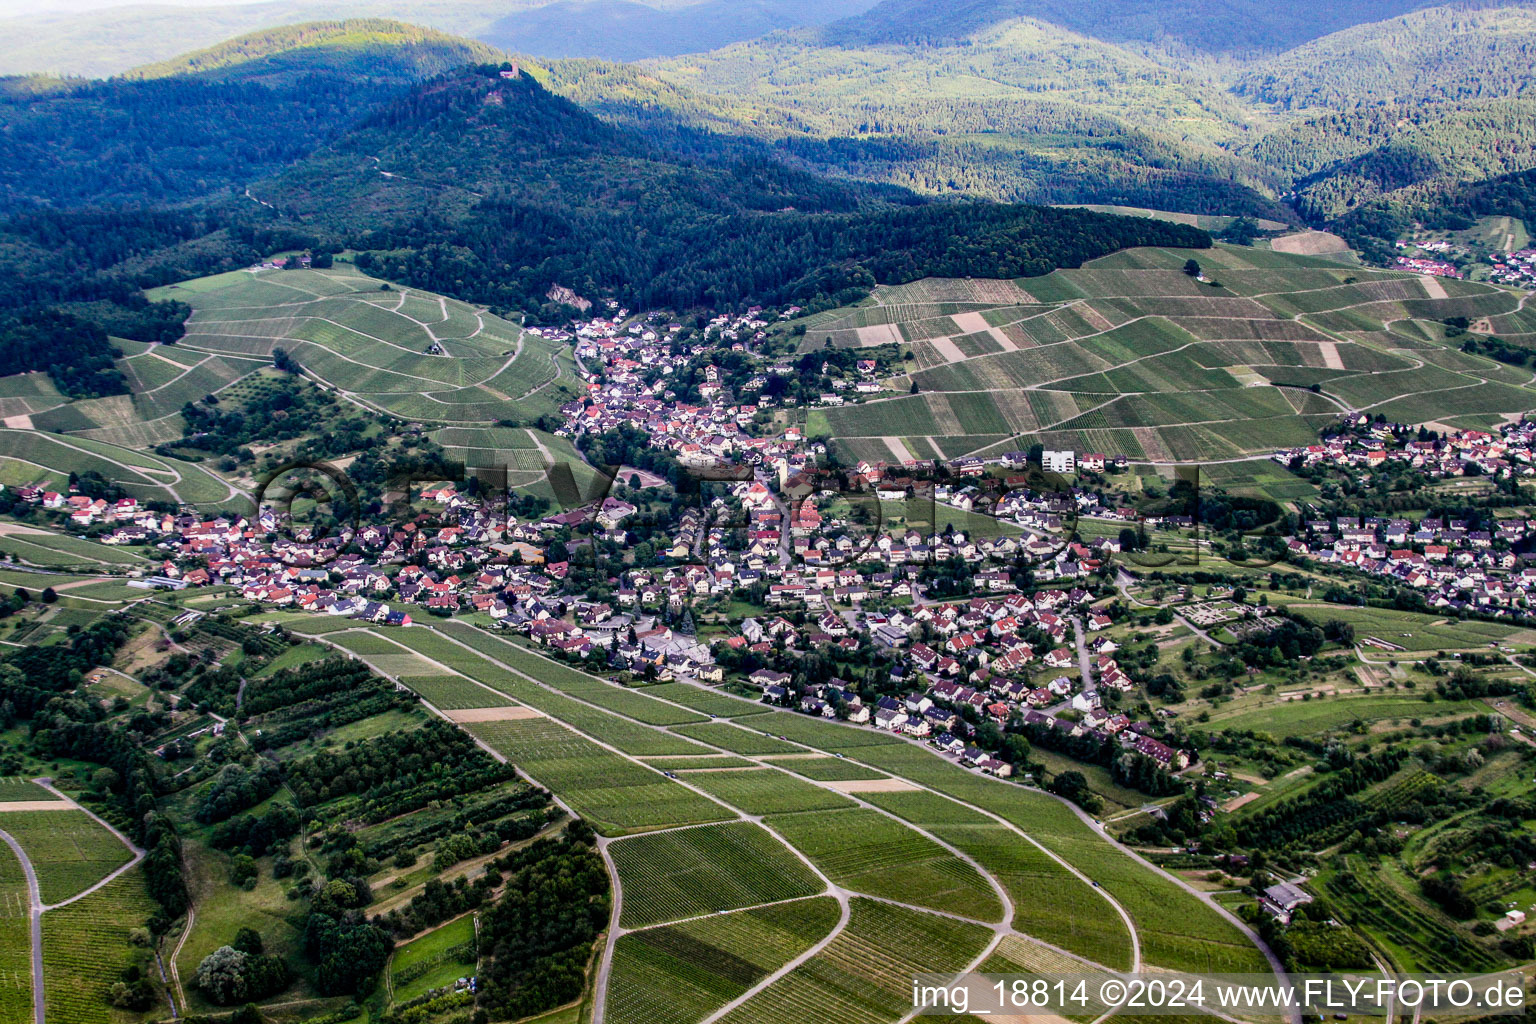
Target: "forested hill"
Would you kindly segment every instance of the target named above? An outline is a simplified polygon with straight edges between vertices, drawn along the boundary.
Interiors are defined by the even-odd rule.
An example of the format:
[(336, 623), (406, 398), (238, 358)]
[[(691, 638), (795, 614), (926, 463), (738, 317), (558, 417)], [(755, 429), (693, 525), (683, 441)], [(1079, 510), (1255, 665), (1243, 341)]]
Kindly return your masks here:
[(1149, 43), (1173, 42), (1192, 50), (1215, 53), (1279, 52), (1332, 32), (1430, 6), (1436, 0), (1291, 0), (1285, 3), (1260, 0), (1063, 0), (887, 0), (866, 13), (836, 22), (819, 33), (821, 40), (834, 45), (920, 44), (951, 43), (996, 24), (1021, 17), (1040, 20), (1107, 41)]
[[(187, 310), (172, 303), (147, 303), (139, 289), (236, 267), (285, 249), (358, 250), (360, 263), (377, 274), (510, 311), (557, 317), (561, 311), (546, 297), (555, 284), (645, 307), (726, 308), (779, 301), (830, 305), (850, 300), (877, 281), (900, 282), (930, 275), (1004, 277), (1040, 274), (1134, 245), (1207, 246), (1208, 235), (1186, 226), (1067, 210), (972, 202), (936, 203), (888, 186), (829, 179), (781, 164), (751, 139), (711, 148), (701, 133), (697, 157), (683, 157), (622, 126), (607, 124), (503, 62), (460, 70), (411, 87), (360, 85), (321, 94), (331, 107), (304, 95), (320, 78), (293, 72), (280, 84), (216, 79), (237, 63), (219, 60), (220, 71), (99, 83), (15, 104), (39, 120), (34, 134), (0, 156), (12, 216), (0, 221), (0, 374), (73, 365), (81, 372), (54, 377), (71, 394), (111, 393), (123, 385), (112, 373), (108, 334), (143, 340), (174, 340)], [(211, 104), (205, 126), (221, 145), (178, 147), (180, 133), (152, 128), (156, 97), (181, 101), (198, 95)], [(49, 103), (58, 103), (78, 158), (47, 174), (41, 122)], [(302, 131), (281, 116), (312, 108), (326, 113)], [(94, 111), (108, 129), (92, 148), (85, 126)], [(258, 54), (244, 67), (282, 54)]]
[(1457, 6), (1439, 7), (1329, 35), (1270, 60), (1242, 75), (1233, 86), (1236, 93), (1289, 109), (1319, 108), (1346, 111), (1369, 103), (1478, 102), (1530, 94), (1536, 90), (1536, 8), (1524, 5), (1492, 8)]
[(624, 61), (707, 51), (792, 26), (817, 25), (860, 12), (873, 5), (871, 0), (703, 0), (683, 6), (663, 8), (636, 0), (556, 0), (547, 4), (509, 13), (477, 32), (478, 37), (507, 49), (549, 57), (591, 57)]
[[(675, 59), (645, 69), (666, 83), (714, 102), (710, 115), (734, 117), (744, 134), (782, 127), (775, 144), (811, 169), (897, 184), (930, 194), (983, 196), (1003, 201), (1113, 204), (1285, 220), (1289, 216), (1273, 197), (1281, 191), (1262, 168), (1223, 149), (1223, 144), (1255, 133), (1245, 103), (1227, 93), (1206, 69), (1180, 70), (1140, 53), (1036, 19), (1011, 19), (953, 41), (924, 44), (827, 45), (806, 32), (783, 33), (707, 55)], [(639, 85), (622, 84), (613, 100), (613, 76), (601, 75), (595, 82), (572, 82), (573, 94), (606, 110), (627, 99)], [(650, 101), (631, 104), (631, 113), (643, 117), (676, 107), (678, 97), (658, 90)], [(559, 70), (562, 86), (576, 76)], [(698, 116), (683, 106), (682, 117)]]
[(469, 64), (500, 60), (506, 55), (486, 43), (388, 19), (369, 18), (288, 25), (251, 33), (165, 61), (144, 65), (122, 73), (121, 79), (144, 79), (193, 74), (211, 78), (255, 80), (278, 74), (313, 73), (346, 77), (352, 81), (414, 83)]
[(526, 74), (508, 79), (493, 65), (427, 83), (372, 115), (358, 128), (272, 180), (252, 186), (252, 193), (291, 222), (364, 252), (363, 263), (388, 276), (503, 308), (538, 308), (553, 283), (650, 307), (732, 306), (777, 301), (827, 302), (878, 281), (904, 281), (927, 275), (1003, 277), (1040, 274), (1131, 245), (1208, 246), (1205, 233), (1175, 225), (1071, 211), (977, 203), (927, 203), (898, 190), (821, 178), (761, 157), (735, 155), (725, 162), (692, 161), (658, 149), (637, 133), (601, 122), (580, 107), (547, 91)]
[(300, 158), (411, 84), (474, 60), (497, 59), (497, 52), (481, 44), (389, 22), (361, 21), (294, 27), (244, 37), (177, 61), (107, 81), (69, 81), (35, 78), (0, 79), (0, 215), (38, 208), (173, 204), (239, 188)]

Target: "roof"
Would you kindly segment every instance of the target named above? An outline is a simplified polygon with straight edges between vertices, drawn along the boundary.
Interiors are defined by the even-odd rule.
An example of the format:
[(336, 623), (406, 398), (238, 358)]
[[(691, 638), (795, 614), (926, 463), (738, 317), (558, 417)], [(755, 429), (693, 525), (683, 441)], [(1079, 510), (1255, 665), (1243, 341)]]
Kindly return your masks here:
[(1297, 886), (1283, 882), (1267, 887), (1264, 891), (1266, 897), (1272, 902), (1283, 908), (1288, 909), (1303, 903), (1309, 903), (1313, 900), (1311, 895)]

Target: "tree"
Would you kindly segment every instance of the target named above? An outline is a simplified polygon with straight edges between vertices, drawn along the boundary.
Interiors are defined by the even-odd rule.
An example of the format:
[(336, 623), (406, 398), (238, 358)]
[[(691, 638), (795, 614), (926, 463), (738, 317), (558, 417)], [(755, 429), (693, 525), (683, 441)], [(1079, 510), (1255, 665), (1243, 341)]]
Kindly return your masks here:
[(1186, 275), (1193, 277), (1199, 277), (1202, 272), (1201, 266), (1197, 260), (1192, 258), (1187, 260), (1183, 268)]
[(141, 977), (131, 982), (125, 981), (117, 981), (109, 988), (108, 1000), (113, 1007), (134, 1012), (143, 1012), (155, 1003), (155, 990), (148, 980)]
[(1090, 813), (1096, 813), (1102, 806), (1101, 801), (1091, 791), (1085, 777), (1078, 771), (1072, 770), (1060, 773), (1050, 782), (1050, 791), (1077, 804)]
[(42, 603), (49, 604), (55, 603), (57, 599), (57, 595), (54, 589), (50, 586), (45, 588), (42, 592), (41, 597)]
[(213, 1002), (220, 1005), (229, 1005), (248, 998), (247, 980), (246, 976), (250, 955), (231, 946), (220, 947), (203, 959), (198, 968), (195, 977), (195, 985)]

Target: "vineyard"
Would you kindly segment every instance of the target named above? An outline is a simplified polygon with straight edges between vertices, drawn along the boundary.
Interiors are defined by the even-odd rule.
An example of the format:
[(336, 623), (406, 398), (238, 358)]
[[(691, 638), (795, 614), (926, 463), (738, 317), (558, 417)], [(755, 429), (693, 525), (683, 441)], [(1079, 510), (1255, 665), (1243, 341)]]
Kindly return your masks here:
[(400, 681), (436, 708), (447, 711), (474, 708), (514, 706), (515, 702), (474, 682), (457, 676), (436, 675), (432, 676), (401, 676)]
[(817, 894), (825, 887), (796, 857), (757, 824), (742, 822), (646, 834), (613, 843), (609, 848), (625, 894), (621, 926), (630, 928)]
[(47, 800), (54, 799), (53, 795), (30, 780), (19, 776), (0, 777), (0, 803), (19, 801)]
[[(32, 1001), (28, 890), (20, 862), (7, 844), (0, 843), (0, 1021), (4, 1024), (20, 1024), (31, 1020)], [(0, 817), (0, 828), (4, 828), (4, 819)]]
[(984, 879), (974, 870), (932, 840), (873, 810), (855, 809), (770, 816), (765, 821), (837, 883), (856, 892), (893, 899), (979, 920), (996, 921), (1002, 917), (1001, 904)]
[(698, 1020), (748, 990), (750, 986), (824, 937), (838, 921), (839, 907), (833, 899), (822, 897), (756, 908), (625, 934), (616, 944), (606, 1017), (615, 1024), (679, 1024)]
[(600, 831), (613, 836), (636, 830), (725, 820), (733, 816), (729, 811), (688, 790), (654, 770), (629, 762), (548, 719), (479, 723), (466, 726), (469, 731), (506, 756), (541, 784), (550, 787)]
[[(1406, 337), (1420, 323), (1510, 313), (1516, 300), (1491, 286), (1458, 282), (1450, 295), (1411, 276), (1252, 248), (1219, 245), (1199, 255), (1215, 279), (1205, 284), (1181, 272), (1186, 253), (1150, 248), (1131, 249), (1023, 282), (989, 282), (997, 301), (980, 301), (973, 282), (938, 280), (876, 289), (872, 301), (811, 317), (800, 346), (863, 347), (899, 342), (910, 358), (890, 382), (900, 394), (809, 412), (808, 432), (828, 437), (847, 459), (943, 458), (1021, 450), (1035, 443), (1054, 448), (1122, 453), (1134, 460), (1211, 461), (1310, 443), (1342, 404), (1410, 423), (1475, 414), (1523, 412), (1536, 403), (1527, 381), (1490, 359), (1462, 354), (1431, 330)], [(914, 289), (967, 296), (966, 301), (913, 301)], [(1293, 396), (1275, 385), (1318, 386), (1321, 395)]]
[(757, 768), (737, 771), (723, 771), (705, 770), (692, 772), (687, 777), (688, 782), (748, 814), (755, 815), (853, 807), (852, 802), (827, 789), (802, 781), (774, 768)]
[(1504, 959), (1484, 946), (1469, 934), (1443, 923), (1382, 878), (1370, 864), (1358, 856), (1347, 857), (1343, 871), (1322, 877), (1323, 888), (1352, 923), (1363, 929), (1389, 951), (1402, 969), (1441, 972), (1477, 972), (1493, 970), (1505, 965)]
[(43, 953), (46, 989), (47, 1024), (112, 1024), (115, 1014), (106, 1001), (107, 990), (123, 971), (143, 954), (128, 942), (129, 930), (142, 926), (156, 909), (145, 888), (142, 872), (136, 868), (68, 906), (46, 913), (43, 918)]
[(42, 900), (47, 904), (59, 903), (81, 892), (130, 859), (132, 854), (117, 837), (80, 810), (12, 812), (4, 816), (4, 827), (22, 846), (37, 873)]
[(917, 973), (958, 971), (965, 968), (984, 949), (989, 935), (986, 928), (857, 897), (850, 902), (851, 922), (824, 950), (723, 1017), (724, 1024), (847, 1024), (852, 1021), (896, 1020), (911, 1009), (911, 980)]

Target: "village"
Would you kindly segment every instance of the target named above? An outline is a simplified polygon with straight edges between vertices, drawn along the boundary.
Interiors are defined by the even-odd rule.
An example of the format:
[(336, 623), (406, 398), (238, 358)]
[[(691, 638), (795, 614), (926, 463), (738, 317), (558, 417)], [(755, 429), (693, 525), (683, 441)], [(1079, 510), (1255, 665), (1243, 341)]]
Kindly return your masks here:
[[(517, 631), (561, 657), (638, 682), (684, 679), (756, 692), (766, 702), (918, 738), (978, 771), (1010, 775), (998, 741), (1011, 730), (1066, 747), (1079, 743), (1125, 751), (1170, 774), (1190, 768), (1191, 752), (1170, 743), (1166, 719), (1131, 715), (1142, 673), (1120, 669), (1110, 631), (1131, 614), (1117, 599), (1116, 573), (1127, 531), (1172, 539), (1199, 529), (1190, 516), (1145, 513), (1103, 482), (1129, 463), (1124, 455), (1054, 450), (900, 464), (867, 462), (828, 473), (826, 446), (808, 438), (786, 409), (879, 389), (877, 361), (861, 358), (815, 367), (833, 387), (805, 389), (802, 370), (787, 356), (761, 352), (774, 313), (712, 318), (700, 335), (681, 341), (682, 324), (613, 309), (555, 335), (572, 344), (589, 394), (565, 406), (558, 434), (578, 441), (632, 429), (655, 454), (710, 484), (637, 559), (632, 525), (668, 489), (663, 478), (571, 508), (518, 519), (502, 499), (447, 481), (422, 489), (412, 517), (316, 539), (267, 505), (253, 518), (158, 512), (139, 505), (24, 486), (17, 497), (110, 545), (148, 545), (164, 555), (156, 574), (130, 581), (143, 588), (228, 587), (252, 605), (407, 627), (419, 616), (466, 616), (487, 628)], [(1433, 608), (1495, 616), (1524, 614), (1536, 575), (1516, 550), (1536, 524), (1515, 517), (1488, 524), (1432, 518), (1341, 521), (1302, 516), (1283, 544), (1289, 561), (1406, 583)], [(1536, 473), (1536, 424), (1426, 438), (1357, 416), (1317, 444), (1273, 453), (1278, 464), (1364, 478), (1391, 468), (1443, 479), (1478, 474), (1497, 481)], [(857, 680), (795, 677), (797, 661), (819, 651), (832, 667), (879, 664)], [(627, 560), (597, 572), (599, 545)], [(711, 354), (721, 350), (740, 355), (729, 374)], [(799, 381), (799, 397), (770, 381)], [(966, 530), (980, 520), (1008, 528)]]

